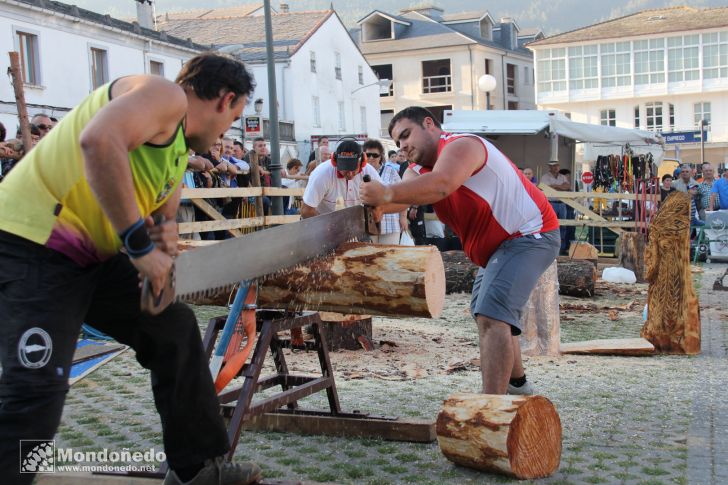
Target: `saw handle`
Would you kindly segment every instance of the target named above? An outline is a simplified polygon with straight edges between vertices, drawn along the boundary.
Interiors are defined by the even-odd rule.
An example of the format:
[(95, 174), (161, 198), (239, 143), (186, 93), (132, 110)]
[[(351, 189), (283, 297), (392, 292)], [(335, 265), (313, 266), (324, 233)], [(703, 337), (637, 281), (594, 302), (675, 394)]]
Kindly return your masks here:
[[(146, 313), (153, 315), (157, 315), (166, 309), (172, 303), (175, 298), (175, 268), (174, 261), (166, 281), (165, 285), (162, 289), (158, 297), (154, 297), (153, 289), (149, 279), (145, 277), (142, 282), (141, 295), (141, 310)], [(160, 214), (154, 214), (153, 219), (156, 226), (166, 221), (164, 215)]]
[[(368, 235), (380, 235), (380, 223), (375, 220), (374, 214), (371, 206), (364, 205), (365, 225), (365, 230)], [(367, 183), (371, 181), (371, 177), (368, 173), (363, 176), (363, 182)]]

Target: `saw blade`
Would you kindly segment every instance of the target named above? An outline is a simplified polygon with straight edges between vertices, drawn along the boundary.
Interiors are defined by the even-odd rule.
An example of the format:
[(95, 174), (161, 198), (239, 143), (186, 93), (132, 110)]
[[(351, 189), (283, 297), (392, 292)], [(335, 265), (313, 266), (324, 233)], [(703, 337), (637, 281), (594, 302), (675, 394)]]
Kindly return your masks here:
[(182, 253), (175, 261), (175, 291), (178, 299), (185, 300), (201, 298), (232, 287), (241, 281), (261, 277), (305, 262), (332, 252), (342, 243), (360, 238), (365, 235), (365, 210), (362, 205), (349, 208), (260, 231)]

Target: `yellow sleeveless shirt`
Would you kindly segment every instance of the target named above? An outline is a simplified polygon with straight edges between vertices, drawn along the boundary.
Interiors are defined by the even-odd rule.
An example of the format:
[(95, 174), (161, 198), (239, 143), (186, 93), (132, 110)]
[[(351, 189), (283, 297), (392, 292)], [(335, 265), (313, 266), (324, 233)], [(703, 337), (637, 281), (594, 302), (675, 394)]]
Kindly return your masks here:
[[(67, 115), (20, 161), (0, 184), (0, 229), (61, 252), (82, 266), (104, 261), (118, 252), (121, 247), (121, 241), (91, 190), (86, 179), (85, 166), (79, 140), (82, 131), (99, 110), (110, 102), (112, 82), (97, 89)], [(172, 140), (166, 145), (144, 144), (129, 153), (129, 158), (137, 205), (144, 218), (164, 204), (180, 183), (187, 165), (188, 151), (181, 123)]]

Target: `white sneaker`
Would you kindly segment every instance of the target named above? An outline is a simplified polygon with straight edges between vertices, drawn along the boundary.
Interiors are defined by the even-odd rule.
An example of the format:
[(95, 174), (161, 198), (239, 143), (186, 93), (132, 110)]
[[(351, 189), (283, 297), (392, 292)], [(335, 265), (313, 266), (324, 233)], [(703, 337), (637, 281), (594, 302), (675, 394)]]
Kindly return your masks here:
[(519, 387), (514, 386), (509, 383), (508, 388), (508, 395), (534, 395), (535, 391), (533, 387), (529, 381), (526, 381), (523, 386)]

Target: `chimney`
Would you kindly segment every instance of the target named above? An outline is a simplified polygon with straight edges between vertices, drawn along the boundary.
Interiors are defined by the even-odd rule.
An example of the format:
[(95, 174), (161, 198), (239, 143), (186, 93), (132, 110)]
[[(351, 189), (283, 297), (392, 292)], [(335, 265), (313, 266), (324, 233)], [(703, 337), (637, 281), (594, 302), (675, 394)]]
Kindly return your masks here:
[(155, 29), (154, 14), (153, 0), (136, 0), (137, 4), (137, 19), (138, 23), (141, 27), (153, 30)]
[(289, 13), (289, 4), (287, 3), (280, 3), (279, 6), (280, 13)]
[(510, 17), (502, 17), (500, 23), (500, 43), (505, 49), (512, 50), (516, 50), (518, 45), (517, 42), (517, 30), (514, 19)]

